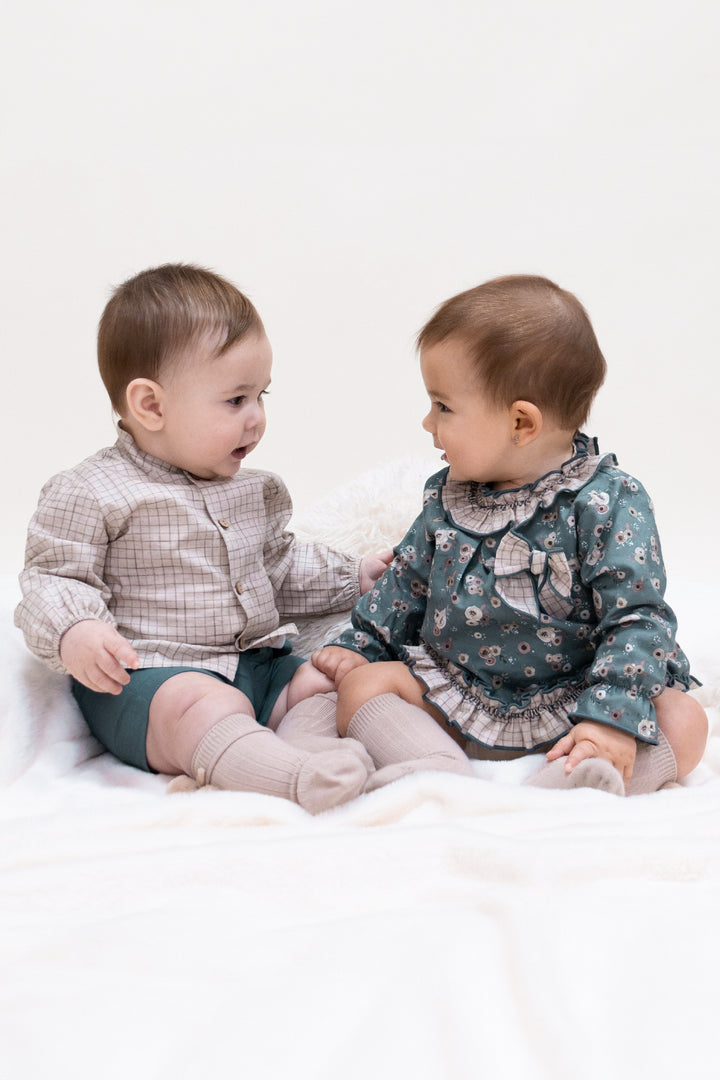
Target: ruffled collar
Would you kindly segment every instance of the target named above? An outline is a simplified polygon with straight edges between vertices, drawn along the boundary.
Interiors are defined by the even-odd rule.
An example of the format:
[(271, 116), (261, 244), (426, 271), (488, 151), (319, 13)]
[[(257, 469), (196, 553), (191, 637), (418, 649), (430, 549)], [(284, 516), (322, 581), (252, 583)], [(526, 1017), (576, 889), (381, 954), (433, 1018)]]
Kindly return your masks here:
[(583, 487), (603, 465), (617, 466), (617, 461), (613, 453), (601, 455), (596, 439), (579, 432), (574, 439), (574, 455), (556, 470), (551, 471), (532, 483), (516, 489), (497, 491), (484, 484), (446, 480), (442, 489), (442, 502), (454, 524), (463, 529), (484, 534), (501, 530), (511, 523), (519, 524), (529, 519), (539, 508), (548, 509), (561, 492), (576, 491)]

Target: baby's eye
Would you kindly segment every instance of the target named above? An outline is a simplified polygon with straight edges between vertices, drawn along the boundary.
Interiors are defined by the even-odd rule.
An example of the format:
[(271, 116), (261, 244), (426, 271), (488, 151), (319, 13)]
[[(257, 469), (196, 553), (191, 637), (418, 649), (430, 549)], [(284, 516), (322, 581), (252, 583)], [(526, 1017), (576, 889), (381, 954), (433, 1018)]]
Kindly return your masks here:
[(451, 411), (443, 402), (435, 401), (435, 406), (440, 413), (448, 413)]
[(245, 400), (245, 395), (241, 395), (232, 398), (228, 400), (229, 404), (235, 407), (240, 406)]

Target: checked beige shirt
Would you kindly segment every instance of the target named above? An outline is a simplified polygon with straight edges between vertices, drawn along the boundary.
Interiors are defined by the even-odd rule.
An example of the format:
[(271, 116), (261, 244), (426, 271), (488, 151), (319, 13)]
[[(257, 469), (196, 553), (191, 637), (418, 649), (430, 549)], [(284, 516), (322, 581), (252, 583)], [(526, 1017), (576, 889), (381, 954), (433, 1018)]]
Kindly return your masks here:
[(239, 651), (266, 645), (278, 646), (297, 628), (284, 617), (349, 609), (359, 596), (359, 560), (320, 545), (300, 543), (287, 529), (292, 509), (286, 486), (275, 474), (243, 468), (233, 479), (202, 480), (141, 451), (127, 433), (119, 429), (118, 441), (45, 484), (28, 531), (25, 568), (20, 577), (23, 597), (14, 615), (30, 650), (58, 671), (65, 671), (59, 656), (60, 638), (73, 624), (84, 619), (100, 619), (116, 627), (135, 647), (142, 667), (183, 665), (208, 668), (233, 679)]

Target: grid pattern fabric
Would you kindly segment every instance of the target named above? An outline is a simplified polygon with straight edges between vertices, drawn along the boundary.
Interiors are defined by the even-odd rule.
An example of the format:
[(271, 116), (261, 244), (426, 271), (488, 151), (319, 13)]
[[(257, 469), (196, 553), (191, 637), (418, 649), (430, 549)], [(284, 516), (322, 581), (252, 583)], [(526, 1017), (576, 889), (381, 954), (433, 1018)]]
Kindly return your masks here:
[(286, 617), (349, 609), (359, 595), (359, 560), (319, 544), (300, 543), (287, 528), (293, 508), (286, 487), (275, 474), (245, 468), (230, 479), (200, 480), (141, 451), (127, 433), (120, 430), (117, 443), (51, 479), (44, 487), (28, 531), (25, 568), (20, 578), (23, 596), (14, 616), (31, 650), (55, 670), (65, 671), (58, 652), (62, 634), (79, 620), (99, 619), (110, 623), (133, 644), (143, 666), (183, 665), (210, 668), (232, 679), (239, 651), (264, 645), (279, 645), (297, 629)]

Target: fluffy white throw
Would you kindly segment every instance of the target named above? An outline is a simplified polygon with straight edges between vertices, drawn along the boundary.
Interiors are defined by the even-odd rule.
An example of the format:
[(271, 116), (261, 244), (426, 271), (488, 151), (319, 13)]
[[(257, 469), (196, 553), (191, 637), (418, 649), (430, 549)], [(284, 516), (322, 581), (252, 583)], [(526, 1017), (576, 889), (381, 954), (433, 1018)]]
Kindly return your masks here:
[[(433, 773), (410, 777), (315, 819), (291, 803), (264, 796), (218, 792), (166, 796), (164, 781), (113, 762), (86, 732), (64, 680), (28, 656), (12, 624), (16, 582), (1, 581), (0, 843), (0, 1076), (5, 1080), (57, 1077), (151, 1080), (222, 1076), (262, 1080), (290, 1075), (316, 1080), (534, 1078), (664, 1077), (714, 1075), (717, 1057), (715, 1031), (720, 944), (715, 925), (720, 903), (720, 663), (717, 584), (693, 581), (690, 562), (684, 580), (671, 581), (670, 598), (679, 616), (681, 642), (704, 686), (698, 693), (712, 724), (705, 761), (681, 787), (627, 800), (595, 791), (554, 792), (520, 786), (536, 762), (474, 763), (475, 779)], [(295, 522), (299, 532), (360, 554), (397, 541), (418, 511), (423, 479), (433, 464), (396, 461), (334, 493)], [(308, 620), (299, 647), (309, 651), (338, 619)]]

